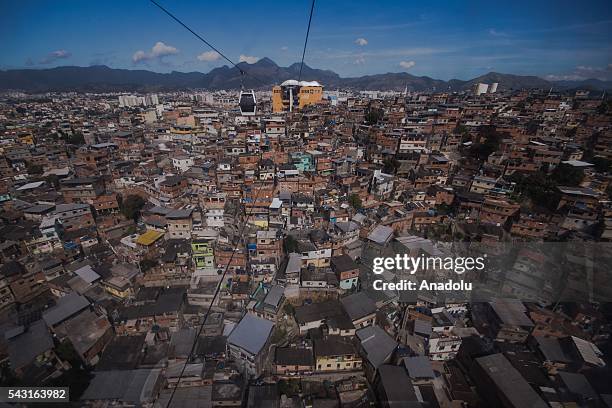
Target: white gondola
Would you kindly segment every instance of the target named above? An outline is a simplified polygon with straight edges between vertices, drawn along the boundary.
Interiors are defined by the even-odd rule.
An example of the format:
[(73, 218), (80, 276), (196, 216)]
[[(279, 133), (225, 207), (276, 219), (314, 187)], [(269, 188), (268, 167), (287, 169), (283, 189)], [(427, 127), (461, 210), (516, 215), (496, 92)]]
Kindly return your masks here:
[(256, 101), (255, 94), (253, 90), (249, 91), (240, 91), (239, 104), (240, 111), (243, 116), (253, 116), (256, 114), (256, 110), (257, 106)]

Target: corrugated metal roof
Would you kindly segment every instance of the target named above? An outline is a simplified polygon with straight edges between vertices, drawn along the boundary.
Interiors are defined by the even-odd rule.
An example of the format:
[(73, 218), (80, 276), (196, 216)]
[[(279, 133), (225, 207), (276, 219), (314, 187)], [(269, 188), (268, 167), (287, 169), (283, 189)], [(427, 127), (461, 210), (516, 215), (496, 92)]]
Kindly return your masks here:
[(379, 225), (368, 235), (368, 239), (375, 242), (379, 244), (383, 244), (387, 242), (391, 237), (393, 233), (393, 228), (381, 225)]
[(101, 278), (101, 276), (93, 270), (93, 269), (90, 265), (86, 265), (76, 270), (75, 271), (75, 275), (76, 274), (82, 279), (88, 283), (90, 284)]
[(36, 357), (44, 352), (53, 348), (53, 341), (49, 332), (43, 321), (39, 320), (34, 323), (26, 330), (8, 340), (8, 348), (9, 356), (13, 369), (18, 369), (32, 362)]
[(56, 305), (43, 313), (43, 319), (49, 327), (51, 327), (57, 324), (86, 308), (90, 305), (89, 301), (84, 297), (75, 292), (72, 292), (59, 299)]
[(596, 345), (591, 342), (585, 340), (574, 336), (571, 336), (572, 339), (576, 347), (584, 361), (590, 364), (596, 365), (601, 367), (605, 366), (604, 359), (600, 358), (603, 354)]
[(164, 233), (159, 231), (151, 230), (147, 230), (146, 232), (141, 235), (137, 238), (136, 243), (141, 245), (148, 246), (152, 244), (164, 235)]
[(434, 372), (432, 368), (431, 362), (427, 356), (416, 356), (414, 357), (408, 357), (404, 358), (404, 364), (407, 370), (410, 377), (414, 379), (423, 378), (435, 378)]
[(265, 305), (266, 304), (277, 308), (284, 294), (284, 289), (282, 286), (276, 285), (270, 289), (264, 300)]
[(162, 370), (156, 369), (137, 369), (135, 370), (117, 370), (96, 372), (88, 387), (81, 398), (81, 400), (120, 400), (118, 401), (140, 404), (151, 401), (154, 397), (155, 385)]
[(378, 326), (368, 326), (357, 331), (356, 333), (366, 354), (367, 360), (376, 368), (387, 362), (390, 357), (398, 345), (383, 329)]
[(243, 349), (253, 354), (258, 354), (266, 342), (272, 331), (274, 324), (270, 321), (263, 319), (251, 314), (246, 314), (234, 329), (229, 336), (227, 342)]

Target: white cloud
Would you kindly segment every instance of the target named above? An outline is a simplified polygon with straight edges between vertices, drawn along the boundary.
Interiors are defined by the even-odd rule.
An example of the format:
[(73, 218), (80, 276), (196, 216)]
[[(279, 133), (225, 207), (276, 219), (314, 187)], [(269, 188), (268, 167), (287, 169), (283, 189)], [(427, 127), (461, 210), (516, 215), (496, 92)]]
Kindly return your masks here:
[(151, 53), (152, 57), (161, 57), (169, 55), (173, 55), (178, 54), (178, 49), (172, 46), (167, 45), (164, 43), (160, 41), (155, 44), (152, 48), (152, 52)]
[(148, 59), (148, 56), (144, 51), (140, 50), (134, 53), (132, 57), (133, 62), (139, 62)]
[(367, 39), (363, 38), (358, 38), (353, 42), (356, 44), (360, 46), (364, 46), (368, 44), (368, 43)]
[(578, 66), (571, 72), (560, 74), (554, 74), (546, 75), (544, 78), (550, 81), (558, 81), (563, 80), (574, 81), (578, 81), (595, 78), (604, 81), (608, 81), (612, 80), (612, 64), (608, 64), (606, 67)]
[(62, 49), (63, 50), (58, 50), (51, 52), (40, 61), (40, 64), (49, 64), (56, 61), (56, 60), (69, 58), (71, 55), (71, 53), (67, 51)]
[(207, 51), (209, 52), (204, 52), (198, 55), (197, 58), (199, 61), (210, 62), (218, 60), (220, 58), (220, 54), (215, 51)]
[(543, 78), (549, 81), (570, 81), (583, 80), (586, 78), (576, 75), (572, 74), (566, 75), (559, 75), (549, 74)]
[(166, 56), (179, 54), (179, 50), (176, 48), (159, 41), (152, 47), (151, 52), (147, 53), (145, 51), (139, 50), (133, 54), (132, 59), (134, 63), (138, 63), (144, 61), (156, 59), (160, 59)]
[(52, 52), (50, 55), (56, 58), (66, 58), (70, 56), (71, 54), (71, 53), (65, 50), (59, 50)]
[(239, 62), (245, 62), (248, 64), (253, 64), (257, 62), (260, 58), (255, 56), (252, 56), (240, 55), (239, 60)]
[(507, 36), (507, 34), (503, 32), (496, 30), (492, 28), (488, 30), (488, 32), (491, 36), (498, 37), (503, 37)]
[(284, 52), (288, 51), (289, 47), (287, 46), (283, 46), (279, 49)]
[(415, 61), (402, 61), (399, 63), (400, 67), (401, 67), (405, 69), (409, 69), (415, 66), (416, 65)]
[(366, 62), (365, 58), (363, 56), (359, 56), (355, 59), (354, 64), (357, 65), (364, 65)]
[(320, 58), (329, 59), (351, 59), (353, 60), (360, 55), (377, 59), (382, 58), (411, 58), (419, 56), (441, 54), (451, 52), (455, 52), (457, 48), (425, 48), (418, 47), (414, 48), (385, 49), (362, 52), (337, 50), (329, 49), (323, 52), (313, 50)]

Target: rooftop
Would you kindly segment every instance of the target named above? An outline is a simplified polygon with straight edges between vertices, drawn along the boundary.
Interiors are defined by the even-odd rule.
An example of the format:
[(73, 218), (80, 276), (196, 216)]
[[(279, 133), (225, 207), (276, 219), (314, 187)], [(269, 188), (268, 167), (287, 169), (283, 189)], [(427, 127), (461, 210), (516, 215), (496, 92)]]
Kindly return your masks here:
[(145, 246), (149, 246), (156, 242), (156, 241), (164, 235), (164, 232), (162, 232), (154, 230), (147, 230), (146, 232), (142, 234), (136, 239), (136, 243)]
[(227, 340), (229, 344), (232, 344), (241, 348), (252, 354), (258, 354), (266, 343), (273, 329), (274, 325), (271, 321), (257, 317), (257, 316), (247, 313), (233, 330)]

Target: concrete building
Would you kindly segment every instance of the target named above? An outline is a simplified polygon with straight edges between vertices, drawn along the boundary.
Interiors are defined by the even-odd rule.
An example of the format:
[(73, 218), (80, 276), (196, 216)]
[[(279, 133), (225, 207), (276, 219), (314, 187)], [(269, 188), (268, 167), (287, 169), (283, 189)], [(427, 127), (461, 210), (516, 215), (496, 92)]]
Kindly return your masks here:
[(476, 359), (473, 371), (473, 377), (476, 381), (476, 385), (480, 395), (482, 395), (488, 406), (505, 407), (505, 408), (532, 407), (536, 408), (548, 406), (523, 377), (502, 354), (494, 354), (482, 357)]
[(474, 94), (478, 96), (482, 94), (487, 93), (489, 86), (488, 84), (482, 83), (477, 83), (475, 84), (474, 85)]
[(274, 113), (283, 112), (291, 112), (295, 109), (301, 109), (306, 106), (318, 103), (322, 100), (323, 92), (323, 86), (315, 81), (304, 81), (288, 80), (283, 82), (280, 86), (273, 87), (272, 92), (272, 108)]
[(274, 327), (274, 323), (270, 321), (256, 316), (252, 314), (246, 314), (231, 333), (227, 339), (227, 355), (234, 359), (239, 366), (251, 375), (259, 375), (261, 372), (265, 363), (271, 333)]

